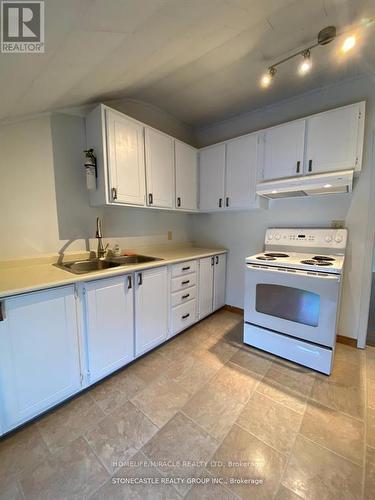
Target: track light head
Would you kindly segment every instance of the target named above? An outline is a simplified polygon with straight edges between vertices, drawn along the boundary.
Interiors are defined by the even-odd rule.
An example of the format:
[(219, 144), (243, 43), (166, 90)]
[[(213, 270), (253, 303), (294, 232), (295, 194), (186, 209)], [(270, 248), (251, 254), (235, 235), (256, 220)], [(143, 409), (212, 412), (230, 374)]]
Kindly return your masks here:
[(276, 68), (274, 67), (270, 67), (268, 70), (268, 72), (262, 76), (260, 83), (263, 88), (267, 88), (272, 82), (272, 80), (274, 76), (276, 73)]
[(300, 65), (298, 70), (300, 75), (304, 75), (309, 72), (312, 66), (311, 58), (311, 54), (309, 49), (305, 49), (301, 54), (304, 58)]

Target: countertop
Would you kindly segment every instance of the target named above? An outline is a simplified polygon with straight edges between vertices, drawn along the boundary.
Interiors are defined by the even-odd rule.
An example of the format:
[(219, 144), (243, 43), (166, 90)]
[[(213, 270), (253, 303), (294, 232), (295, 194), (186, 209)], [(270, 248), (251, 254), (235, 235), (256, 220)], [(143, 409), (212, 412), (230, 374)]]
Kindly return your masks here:
[[(52, 264), (57, 261), (57, 256), (51, 257), (43, 257), (17, 261), (12, 261), (8, 263), (0, 262), (0, 298), (3, 298), (18, 294), (70, 284), (81, 282), (86, 282), (98, 279), (132, 273), (133, 272), (147, 269), (210, 256), (228, 252), (224, 249), (210, 249), (191, 246), (183, 246), (176, 248), (158, 248), (139, 251), (140, 253), (162, 259), (157, 261), (140, 264), (119, 267), (77, 275), (65, 270), (58, 268)], [(88, 253), (83, 256), (82, 252), (78, 258), (87, 258)], [(63, 260), (73, 260), (71, 255)]]

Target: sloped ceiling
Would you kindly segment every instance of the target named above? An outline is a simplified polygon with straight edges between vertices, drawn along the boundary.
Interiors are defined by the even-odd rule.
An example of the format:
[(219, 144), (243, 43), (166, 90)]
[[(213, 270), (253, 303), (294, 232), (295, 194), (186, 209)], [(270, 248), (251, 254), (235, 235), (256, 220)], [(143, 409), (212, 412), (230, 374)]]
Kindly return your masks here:
[(272, 87), (266, 90), (259, 88), (259, 77), (272, 62), (314, 40), (319, 30), (333, 23), (339, 30), (348, 27), (364, 18), (375, 16), (375, 0), (45, 0), (46, 22), (46, 54), (0, 54), (0, 119), (123, 97), (139, 99), (160, 107), (191, 126), (201, 126), (244, 111), (248, 111), (309, 90), (363, 73), (373, 73), (375, 69), (375, 30), (372, 26), (363, 33), (361, 46), (345, 60), (338, 55), (338, 42), (318, 48), (313, 52), (314, 71), (302, 78), (296, 75), (296, 62), (291, 62), (280, 68)]

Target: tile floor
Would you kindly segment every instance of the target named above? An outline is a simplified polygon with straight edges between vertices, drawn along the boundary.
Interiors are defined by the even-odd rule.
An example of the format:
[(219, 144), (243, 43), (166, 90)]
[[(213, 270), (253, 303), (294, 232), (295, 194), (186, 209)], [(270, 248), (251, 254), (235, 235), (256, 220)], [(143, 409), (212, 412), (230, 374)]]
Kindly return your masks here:
[[(312, 499), (375, 499), (375, 347), (362, 351), (338, 343), (333, 375), (327, 377), (243, 345), (241, 316), (221, 310), (80, 396), (0, 442), (0, 500), (24, 499), (166, 499)], [(196, 478), (196, 484), (191, 484), (190, 478)], [(221, 478), (221, 484), (215, 483), (215, 478)]]

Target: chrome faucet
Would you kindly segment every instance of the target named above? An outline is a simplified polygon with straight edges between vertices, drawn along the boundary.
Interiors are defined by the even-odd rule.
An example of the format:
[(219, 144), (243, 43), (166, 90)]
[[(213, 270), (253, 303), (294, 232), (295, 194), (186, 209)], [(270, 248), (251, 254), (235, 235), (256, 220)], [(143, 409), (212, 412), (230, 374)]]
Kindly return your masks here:
[(105, 256), (108, 245), (107, 243), (106, 247), (103, 247), (102, 237), (102, 226), (101, 221), (99, 217), (97, 217), (96, 222), (96, 238), (98, 239), (97, 254), (97, 258), (102, 260)]

